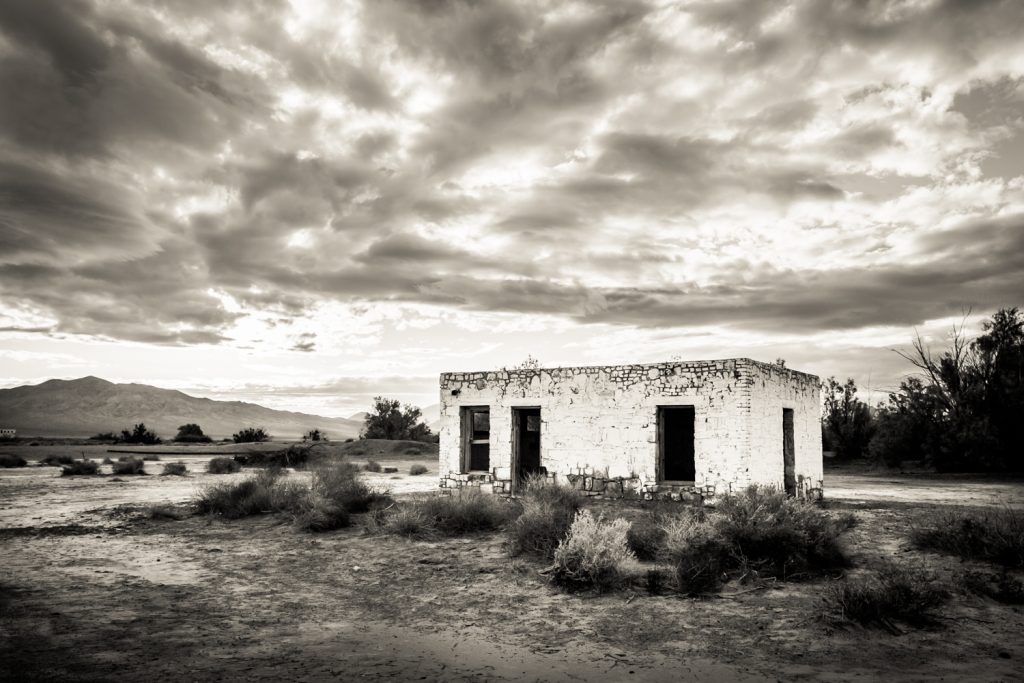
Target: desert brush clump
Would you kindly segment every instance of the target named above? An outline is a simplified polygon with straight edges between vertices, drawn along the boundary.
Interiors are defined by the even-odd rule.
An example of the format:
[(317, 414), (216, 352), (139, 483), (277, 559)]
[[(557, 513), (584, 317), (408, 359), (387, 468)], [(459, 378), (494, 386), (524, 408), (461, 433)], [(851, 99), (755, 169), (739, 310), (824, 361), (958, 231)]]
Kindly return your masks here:
[(199, 492), (194, 500), (197, 513), (218, 515), (231, 519), (267, 513), (296, 511), (309, 490), (304, 487), (284, 489), (278, 485), (282, 475), (281, 470), (269, 469), (258, 472), (255, 476), (235, 482), (210, 485)]
[(167, 476), (171, 475), (178, 476), (185, 476), (187, 473), (187, 468), (184, 462), (179, 461), (174, 463), (167, 463), (163, 465), (162, 476)]
[(359, 477), (358, 468), (350, 463), (344, 462), (333, 462), (321, 465), (312, 469), (311, 488), (313, 495), (335, 504), (350, 513), (356, 514), (370, 511), (373, 507), (387, 505), (391, 500), (388, 493), (369, 486)]
[(99, 464), (92, 460), (84, 460), (73, 460), (68, 464), (62, 467), (61, 477), (62, 476), (99, 475)]
[(728, 545), (740, 570), (763, 577), (796, 578), (811, 573), (845, 568), (848, 562), (838, 542), (838, 537), (849, 528), (850, 517), (833, 518), (810, 502), (789, 497), (779, 489), (754, 485), (739, 493), (716, 498), (716, 509), (712, 514), (713, 522)]
[(243, 466), (231, 457), (219, 456), (211, 459), (207, 464), (207, 472), (213, 474), (227, 474), (239, 472)]
[(581, 497), (575, 490), (548, 481), (545, 477), (529, 477), (524, 483), (524, 492), (519, 500), (523, 512), (507, 526), (507, 546), (511, 555), (527, 554), (550, 559), (572, 524), (580, 507)]
[(142, 475), (146, 474), (144, 467), (144, 460), (140, 458), (128, 457), (119, 459), (111, 464), (113, 475)]
[(900, 622), (914, 626), (922, 626), (934, 623), (936, 610), (948, 599), (948, 592), (938, 585), (934, 577), (920, 569), (897, 564), (889, 564), (863, 577), (834, 581), (828, 588), (825, 595), (826, 619), (834, 623), (855, 622), (865, 626), (881, 626), (895, 633), (901, 631), (894, 622)]
[(0, 468), (18, 468), (27, 466), (27, 461), (23, 458), (15, 454), (7, 453), (0, 453)]
[(54, 455), (49, 455), (40, 460), (40, 465), (53, 466), (57, 466), (70, 465), (76, 461), (71, 455), (60, 455), (52, 454)]
[(410, 467), (409, 474), (415, 476), (426, 474), (429, 470), (425, 465), (421, 464), (414, 464)]
[(656, 560), (662, 548), (666, 535), (664, 524), (652, 516), (648, 516), (636, 521), (631, 524), (627, 534), (627, 542), (630, 549), (639, 560), (651, 561)]
[(298, 469), (305, 467), (309, 462), (314, 444), (309, 443), (293, 444), (287, 448), (273, 451), (251, 451), (247, 453), (234, 455), (234, 460), (247, 467), (262, 467), (281, 468), (290, 467)]
[(1024, 511), (1007, 507), (984, 510), (958, 510), (944, 511), (929, 518), (928, 522), (917, 524), (911, 531), (911, 539), (916, 547), (955, 555), (965, 559), (983, 560), (1018, 569), (1024, 568)]
[(658, 557), (671, 566), (676, 590), (690, 596), (714, 592), (720, 587), (727, 577), (726, 570), (732, 563), (731, 549), (717, 525), (700, 512), (681, 515), (665, 522), (663, 527), (665, 534)]
[(382, 470), (382, 466), (376, 461), (370, 458), (364, 466), (364, 470), (369, 472), (380, 473)]
[[(405, 535), (427, 536), (432, 533), (444, 536), (456, 536), (485, 531), (493, 531), (501, 528), (518, 513), (518, 507), (501, 497), (483, 493), (476, 489), (467, 489), (448, 495), (429, 495), (399, 506), (399, 511), (407, 511), (403, 523), (406, 528), (412, 527), (415, 520), (424, 520), (416, 533), (406, 533)], [(384, 529), (396, 533), (399, 527), (386, 524)]]
[(637, 559), (628, 546), (627, 539), (629, 523), (622, 519), (607, 520), (601, 516), (594, 516), (588, 509), (578, 512), (565, 537), (555, 549), (551, 577), (556, 584), (569, 588), (593, 588), (601, 592), (621, 587), (628, 579), (630, 562)]

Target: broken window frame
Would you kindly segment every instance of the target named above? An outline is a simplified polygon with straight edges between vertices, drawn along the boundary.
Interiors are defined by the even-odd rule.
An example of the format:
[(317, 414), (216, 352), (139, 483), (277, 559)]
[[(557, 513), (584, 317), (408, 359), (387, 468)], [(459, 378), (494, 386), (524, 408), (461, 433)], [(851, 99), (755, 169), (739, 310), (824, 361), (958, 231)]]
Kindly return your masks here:
[[(490, 406), (463, 406), (460, 410), (461, 436), (461, 473), (469, 473), (490, 472)], [(487, 469), (472, 469), (472, 449), (473, 445), (487, 445)], [(478, 413), (487, 413), (488, 426), (486, 439), (474, 438), (476, 432), (474, 422)]]

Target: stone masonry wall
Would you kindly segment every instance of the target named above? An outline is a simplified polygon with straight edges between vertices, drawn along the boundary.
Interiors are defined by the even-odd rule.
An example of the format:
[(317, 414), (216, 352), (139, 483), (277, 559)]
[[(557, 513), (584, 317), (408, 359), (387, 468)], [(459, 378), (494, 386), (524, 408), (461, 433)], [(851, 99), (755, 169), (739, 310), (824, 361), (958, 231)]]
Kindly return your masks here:
[[(789, 371), (777, 377), (764, 375), (763, 364), (744, 359), (635, 365), (459, 373), (444, 373), (440, 381), (441, 428), (440, 435), (440, 484), (445, 491), (472, 485), (494, 493), (511, 493), (512, 476), (512, 407), (541, 407), (541, 462), (550, 478), (583, 491), (588, 495), (613, 497), (630, 494), (698, 501), (757, 482), (782, 484), (781, 405), (776, 449), (768, 454), (762, 446), (771, 436), (766, 425), (772, 399), (760, 383), (793, 383), (792, 389), (778, 389), (779, 396), (790, 392), (807, 400), (793, 406), (797, 413), (798, 468), (805, 462), (807, 476), (820, 482), (820, 432), (816, 468), (805, 424), (818, 419), (819, 405), (810, 406), (810, 392), (804, 384), (817, 378)], [(657, 483), (657, 406), (692, 405), (695, 409), (695, 483), (684, 486)], [(486, 472), (462, 472), (460, 408), (470, 406), (490, 406), (490, 470)]]
[(817, 500), (822, 497), (823, 468), (820, 420), (820, 381), (817, 377), (770, 364), (753, 362), (751, 376), (751, 413), (750, 418), (751, 480), (781, 487), (783, 483), (783, 431), (782, 408), (791, 408), (794, 412), (794, 452), (798, 494)]

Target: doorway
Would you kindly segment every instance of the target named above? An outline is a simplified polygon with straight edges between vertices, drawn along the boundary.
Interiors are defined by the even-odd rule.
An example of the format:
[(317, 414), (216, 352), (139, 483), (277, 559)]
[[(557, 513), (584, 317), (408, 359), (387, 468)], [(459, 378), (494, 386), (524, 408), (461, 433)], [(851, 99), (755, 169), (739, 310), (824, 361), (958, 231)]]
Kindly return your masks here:
[(541, 439), (541, 408), (513, 408), (513, 430), (514, 478), (513, 487), (516, 492), (520, 492), (528, 476), (542, 474), (544, 470), (541, 466), (540, 447)]
[(783, 449), (784, 471), (784, 487), (788, 496), (797, 496), (797, 491), (795, 463), (794, 413), (793, 409), (783, 408)]
[(668, 482), (695, 482), (695, 408), (691, 406), (659, 406), (658, 411), (659, 479)]

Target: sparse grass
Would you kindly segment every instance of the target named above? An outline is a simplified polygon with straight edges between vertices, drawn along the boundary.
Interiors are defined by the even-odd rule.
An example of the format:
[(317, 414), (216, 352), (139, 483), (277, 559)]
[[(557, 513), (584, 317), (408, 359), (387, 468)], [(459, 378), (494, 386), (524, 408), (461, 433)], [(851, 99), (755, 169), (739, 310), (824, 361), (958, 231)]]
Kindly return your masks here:
[(7, 453), (0, 453), (0, 468), (19, 468), (27, 465), (27, 461), (23, 458), (15, 454)]
[(915, 626), (925, 626), (935, 622), (935, 610), (948, 598), (948, 593), (936, 584), (934, 577), (919, 569), (893, 564), (884, 567), (872, 574), (864, 577), (833, 582), (826, 591), (825, 602), (828, 609), (826, 618), (834, 623), (855, 622), (867, 626), (881, 626), (895, 633), (900, 632), (894, 622), (900, 622)]
[(405, 455), (409, 455), (416, 456), (424, 454), (421, 449), (413, 447), (414, 448), (409, 448), (403, 451)]
[(185, 476), (187, 473), (187, 468), (184, 462), (179, 461), (175, 463), (167, 463), (163, 466), (162, 475), (165, 476), (171, 475), (178, 476)]
[(622, 519), (607, 520), (600, 516), (595, 517), (588, 509), (577, 514), (565, 538), (557, 547), (554, 553), (554, 565), (551, 575), (554, 582), (567, 588), (595, 588), (601, 593), (622, 586), (627, 579), (627, 562), (636, 559), (626, 542), (630, 523)]
[(190, 511), (177, 506), (166, 504), (157, 504), (149, 507), (147, 515), (150, 520), (172, 520), (179, 521), (187, 518), (191, 515)]
[(111, 465), (113, 475), (142, 475), (146, 474), (144, 467), (144, 461), (140, 458), (129, 457), (118, 460)]
[(426, 474), (429, 470), (425, 465), (421, 464), (415, 464), (410, 467), (409, 474), (415, 476)]
[(925, 523), (916, 525), (911, 532), (911, 539), (915, 546), (922, 549), (933, 550), (958, 556), (964, 559), (979, 559), (1018, 569), (1024, 568), (1024, 511), (1006, 507), (994, 509), (970, 511), (966, 510), (944, 511), (933, 516)]
[(71, 460), (71, 462), (62, 468), (61, 476), (70, 476), (93, 475), (99, 474), (99, 464), (92, 460)]
[(1019, 578), (1011, 575), (1005, 570), (999, 573), (971, 571), (964, 572), (959, 578), (960, 585), (968, 592), (991, 598), (1003, 604), (1016, 605), (1024, 605), (1024, 582)]
[(53, 466), (59, 466), (70, 465), (77, 461), (72, 456), (68, 455), (55, 455), (49, 455), (39, 461), (40, 465)]
[(232, 458), (224, 456), (219, 456), (211, 459), (207, 464), (207, 472), (213, 474), (227, 474), (239, 472), (242, 468), (241, 464), (236, 461)]
[(376, 461), (370, 458), (364, 466), (364, 470), (369, 472), (380, 473), (382, 470), (382, 466)]
[(522, 507), (522, 514), (507, 526), (507, 545), (511, 555), (527, 554), (551, 560), (555, 550), (572, 524), (579, 509), (581, 500), (579, 494), (574, 490), (548, 482), (544, 477), (537, 477), (526, 480), (524, 493), (520, 500)]

